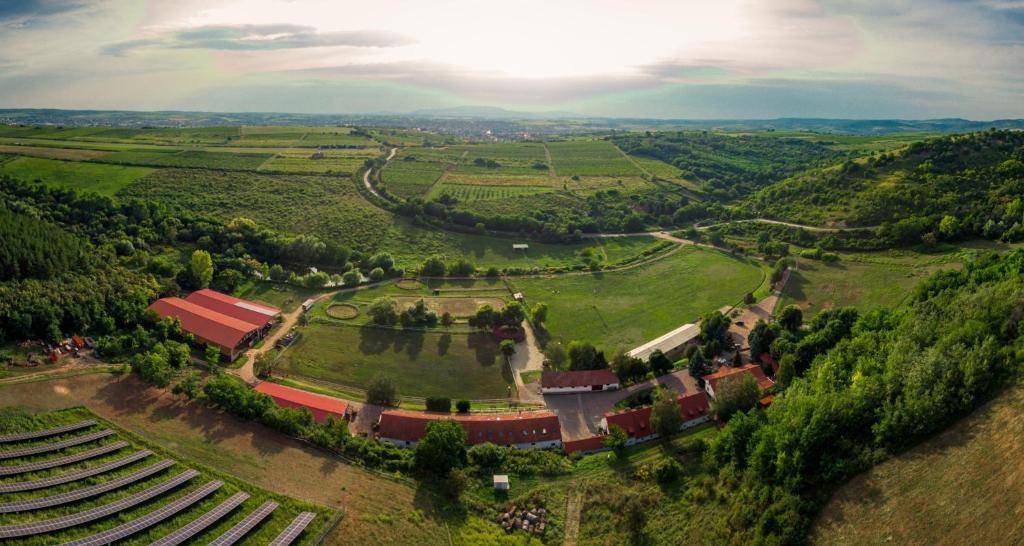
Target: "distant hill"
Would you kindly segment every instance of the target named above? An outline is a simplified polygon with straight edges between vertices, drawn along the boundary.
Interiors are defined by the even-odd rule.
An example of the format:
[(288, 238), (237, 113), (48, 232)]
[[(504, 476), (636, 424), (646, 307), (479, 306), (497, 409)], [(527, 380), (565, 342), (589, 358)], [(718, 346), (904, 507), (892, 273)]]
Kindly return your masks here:
[[(941, 238), (974, 233), (989, 238), (1024, 239), (1024, 212), (1021, 201), (1024, 190), (1024, 131), (986, 131), (977, 133), (940, 137), (914, 143), (901, 150), (810, 170), (762, 189), (746, 201), (744, 208), (766, 217), (818, 225), (869, 226), (894, 223), (908, 231), (896, 237), (908, 243), (925, 232), (934, 232)], [(952, 218), (941, 225), (945, 215)]]
[(497, 107), (483, 106), (459, 106), (448, 108), (422, 109), (409, 112), (408, 115), (417, 117), (438, 118), (465, 118), (488, 119), (527, 119), (531, 120), (544, 119), (557, 119), (574, 118), (581, 119), (586, 117), (575, 113), (557, 111), (539, 112), (514, 111)]

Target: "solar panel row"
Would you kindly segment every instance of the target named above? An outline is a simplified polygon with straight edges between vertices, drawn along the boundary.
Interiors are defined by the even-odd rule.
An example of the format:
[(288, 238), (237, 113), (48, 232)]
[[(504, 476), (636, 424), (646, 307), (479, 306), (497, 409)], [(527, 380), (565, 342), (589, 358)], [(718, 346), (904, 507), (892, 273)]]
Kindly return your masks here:
[(302, 512), (271, 542), (269, 546), (288, 546), (300, 535), (314, 518), (315, 514), (311, 512)]
[(0, 493), (6, 493), (35, 490), (54, 486), (79, 480), (113, 470), (148, 457), (152, 453), (149, 449), (136, 452), (116, 460), (89, 468), (46, 478), (34, 480), (4, 484), (0, 484)]
[(223, 481), (214, 481), (208, 483), (196, 490), (141, 517), (98, 534), (71, 542), (65, 543), (61, 546), (103, 546), (137, 533), (168, 518), (199, 501), (223, 486)]
[(273, 512), (279, 505), (273, 501), (267, 501), (253, 512), (215, 540), (210, 543), (209, 546), (230, 546), (239, 540), (253, 528)]
[(95, 420), (88, 420), (60, 427), (53, 428), (45, 430), (31, 431), (0, 436), (0, 443), (7, 443), (39, 438), (56, 435), (76, 430), (93, 426), (97, 424)]
[(40, 445), (14, 450), (0, 451), (0, 459), (10, 459), (54, 451), (66, 448), (97, 440), (113, 434), (115, 432), (109, 429), (86, 435), (78, 436), (63, 441)]
[(167, 459), (160, 462), (130, 474), (125, 475), (109, 481), (68, 492), (34, 499), (4, 503), (0, 503), (0, 513), (7, 513), (33, 510), (66, 504), (102, 494), (134, 483), (175, 465), (175, 461)]
[(11, 466), (0, 466), (0, 476), (4, 476), (41, 470), (71, 464), (100, 456), (117, 451), (129, 445), (127, 441), (119, 441), (101, 446), (94, 449), (63, 457), (48, 459), (26, 464)]
[(50, 532), (92, 521), (129, 508), (173, 489), (199, 475), (196, 470), (188, 470), (176, 476), (148, 489), (107, 504), (77, 513), (42, 521), (17, 524), (0, 527), (0, 538), (13, 538)]
[(240, 491), (213, 509), (171, 533), (150, 544), (150, 546), (176, 546), (188, 540), (212, 524), (219, 520), (249, 498), (249, 494)]

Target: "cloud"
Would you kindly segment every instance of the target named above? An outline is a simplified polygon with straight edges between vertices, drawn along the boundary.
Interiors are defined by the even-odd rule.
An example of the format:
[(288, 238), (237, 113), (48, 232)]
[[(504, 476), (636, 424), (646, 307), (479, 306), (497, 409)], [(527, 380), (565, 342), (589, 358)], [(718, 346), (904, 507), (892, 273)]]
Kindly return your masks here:
[(175, 32), (164, 38), (139, 39), (109, 44), (101, 48), (101, 52), (108, 55), (120, 56), (130, 51), (150, 47), (159, 47), (175, 49), (202, 49), (236, 51), (271, 50), (344, 46), (370, 48), (388, 48), (411, 44), (413, 40), (398, 33), (376, 30), (318, 32), (314, 27), (288, 24), (263, 24), (259, 25), (208, 25)]
[(56, 16), (80, 10), (88, 6), (83, 0), (5, 0), (0, 2), (0, 26), (15, 28), (20, 28), (34, 25), (43, 20)]

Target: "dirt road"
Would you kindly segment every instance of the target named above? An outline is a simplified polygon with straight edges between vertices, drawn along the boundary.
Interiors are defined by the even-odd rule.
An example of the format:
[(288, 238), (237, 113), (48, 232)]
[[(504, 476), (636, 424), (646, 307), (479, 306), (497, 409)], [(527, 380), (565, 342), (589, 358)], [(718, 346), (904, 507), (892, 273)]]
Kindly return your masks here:
[[(370, 181), (370, 176), (373, 170), (374, 169), (367, 169), (364, 173), (363, 182), (368, 191), (372, 193), (376, 196), (382, 199), (386, 199), (380, 194), (379, 194)], [(394, 157), (397, 152), (398, 148), (394, 146), (391, 150), (389, 154), (385, 160), (385, 164), (389, 161)]]

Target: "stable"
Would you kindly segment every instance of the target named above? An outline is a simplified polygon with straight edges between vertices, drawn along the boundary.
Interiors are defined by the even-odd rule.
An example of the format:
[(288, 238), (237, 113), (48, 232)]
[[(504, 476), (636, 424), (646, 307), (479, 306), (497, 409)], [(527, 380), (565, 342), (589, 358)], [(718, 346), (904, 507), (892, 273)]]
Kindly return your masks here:
[(733, 367), (723, 366), (715, 373), (703, 376), (705, 384), (705, 390), (710, 398), (715, 398), (716, 389), (719, 389), (723, 381), (741, 381), (748, 377), (752, 378), (757, 384), (760, 390), (768, 389), (774, 385), (774, 381), (767, 377), (760, 366), (752, 364), (747, 364), (740, 367)]
[(192, 294), (186, 299), (171, 297), (159, 299), (147, 308), (162, 318), (174, 318), (180, 323), (182, 330), (192, 335), (201, 342), (218, 348), (220, 352), (231, 360), (235, 359), (270, 329), (273, 319), (280, 315), (280, 311), (274, 308), (225, 295), (209, 290), (203, 290)]
[(453, 420), (461, 425), (466, 434), (467, 445), (474, 445), (488, 442), (503, 446), (521, 448), (554, 448), (561, 447), (561, 431), (558, 416), (549, 411), (529, 412), (514, 414), (478, 415), (453, 415), (445, 413), (407, 411), (403, 410), (385, 410), (381, 414), (376, 427), (378, 439), (400, 447), (413, 448), (426, 432), (426, 426), (429, 422), (441, 420)]
[[(628, 437), (626, 444), (632, 445), (654, 439), (660, 436), (650, 427), (650, 421), (652, 410), (651, 405), (638, 408), (606, 413), (599, 426), (603, 432), (607, 433), (610, 426), (614, 425), (623, 429)], [(708, 397), (704, 391), (678, 397), (677, 401), (683, 421), (679, 430), (684, 430), (706, 422), (710, 420), (710, 406)]]
[(564, 394), (616, 390), (620, 388), (619, 379), (611, 369), (598, 369), (594, 370), (543, 372), (541, 380), (541, 393), (546, 394)]
[(640, 359), (646, 362), (656, 350), (661, 352), (667, 355), (675, 353), (697, 338), (700, 333), (700, 326), (696, 323), (688, 323), (629, 351), (626, 356)]
[(345, 419), (348, 414), (349, 408), (348, 403), (344, 400), (264, 381), (257, 385), (253, 390), (269, 395), (277, 406), (284, 408), (305, 408), (309, 410), (317, 422), (324, 423), (330, 416), (337, 420)]

